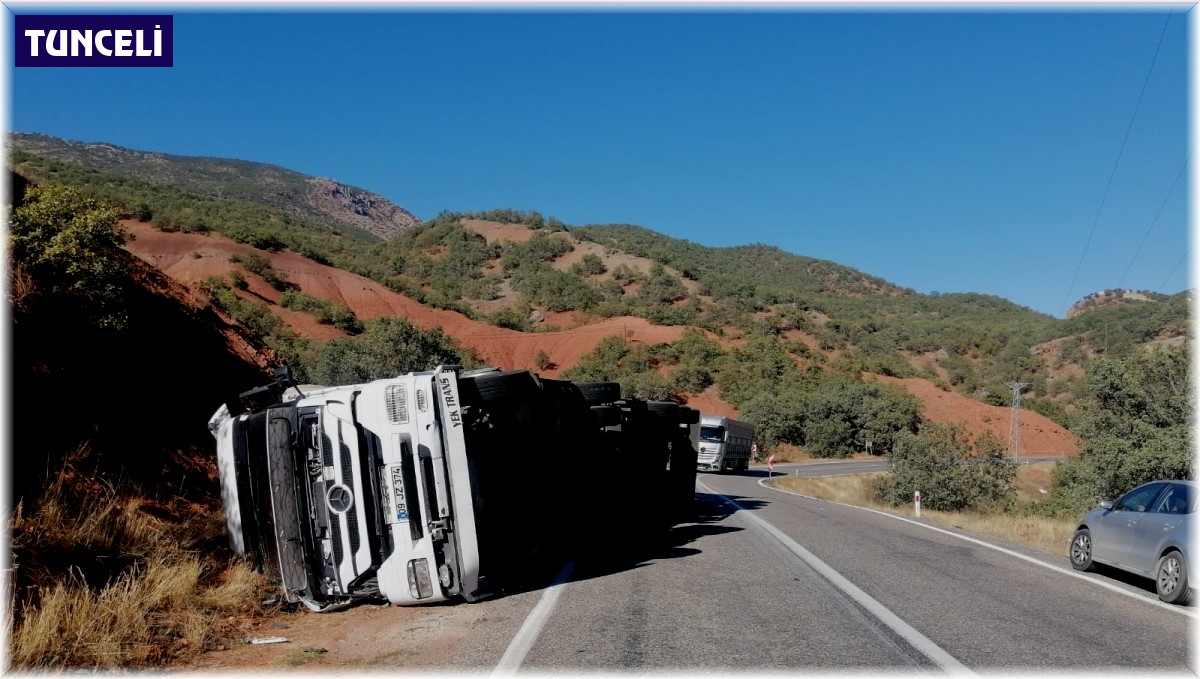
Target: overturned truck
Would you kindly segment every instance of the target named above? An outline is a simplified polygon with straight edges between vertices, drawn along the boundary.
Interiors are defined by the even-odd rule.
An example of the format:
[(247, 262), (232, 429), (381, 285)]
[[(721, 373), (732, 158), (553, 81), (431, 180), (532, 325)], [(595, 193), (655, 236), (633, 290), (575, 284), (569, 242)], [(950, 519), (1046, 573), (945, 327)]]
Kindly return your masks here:
[(463, 371), (457, 366), (443, 367), (345, 387), (299, 387), (281, 370), (274, 383), (243, 393), (238, 401), (221, 406), (208, 423), (216, 440), (223, 501), (232, 548), (253, 558), (279, 585), (285, 598), (316, 611), (334, 610), (362, 599), (385, 599), (396, 604), (424, 604), (458, 597), (470, 601), (521, 588), (532, 563), (577, 552), (589, 545), (660, 531), (691, 517), (697, 453), (692, 443), (700, 413), (673, 403), (622, 399), (617, 383), (579, 383), (541, 378), (527, 371)]

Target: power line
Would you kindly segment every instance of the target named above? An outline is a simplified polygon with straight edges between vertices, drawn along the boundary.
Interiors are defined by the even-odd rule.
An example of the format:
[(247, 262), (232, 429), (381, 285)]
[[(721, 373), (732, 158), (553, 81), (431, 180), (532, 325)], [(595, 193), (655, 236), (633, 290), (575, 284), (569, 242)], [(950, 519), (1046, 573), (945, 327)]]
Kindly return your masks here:
[(1078, 264), (1072, 278), (1063, 302), (1063, 311), (1064, 315), (1069, 307), (1070, 297), (1094, 235), (1099, 220), (1111, 189), (1122, 156), (1131, 131), (1135, 121), (1147, 86), (1155, 64), (1172, 14), (1168, 13), (1161, 32), (1150, 64), (1143, 82), (1132, 114), (1119, 149), (1116, 160), (1111, 171), (1096, 214), (1093, 221)]
[(1166, 277), (1159, 285), (1156, 289), (1160, 292), (1163, 292), (1166, 284), (1171, 278), (1187, 258), (1187, 253), (1185, 252), (1184, 254)]
[(1190, 160), (1190, 153), (1188, 157), (1184, 162), (1174, 180), (1168, 193), (1164, 199), (1131, 259), (1128, 265), (1117, 284), (1117, 288), (1121, 288), (1126, 277), (1157, 222), (1180, 180)]

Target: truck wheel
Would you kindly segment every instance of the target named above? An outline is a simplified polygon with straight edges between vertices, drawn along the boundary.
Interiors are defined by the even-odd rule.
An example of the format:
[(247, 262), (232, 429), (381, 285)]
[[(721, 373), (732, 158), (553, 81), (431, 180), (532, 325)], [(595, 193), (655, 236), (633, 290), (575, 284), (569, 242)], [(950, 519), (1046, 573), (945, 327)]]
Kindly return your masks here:
[(693, 408), (681, 406), (679, 409), (679, 422), (682, 424), (698, 424), (700, 420), (700, 412)]
[(679, 416), (679, 405), (673, 402), (661, 401), (649, 401), (647, 404), (647, 411), (653, 415), (664, 418), (677, 419)]
[(597, 425), (600, 427), (615, 426), (621, 424), (621, 413), (620, 409), (613, 406), (592, 406), (591, 411), (595, 417)]
[(586, 403), (590, 405), (596, 405), (610, 403), (619, 399), (621, 387), (619, 383), (613, 382), (575, 382), (583, 396)]
[(530, 373), (526, 371), (505, 371), (503, 372), (491, 372), (477, 375), (470, 379), (480, 400), (484, 402), (494, 401), (511, 396), (530, 394), (538, 389), (538, 384)]

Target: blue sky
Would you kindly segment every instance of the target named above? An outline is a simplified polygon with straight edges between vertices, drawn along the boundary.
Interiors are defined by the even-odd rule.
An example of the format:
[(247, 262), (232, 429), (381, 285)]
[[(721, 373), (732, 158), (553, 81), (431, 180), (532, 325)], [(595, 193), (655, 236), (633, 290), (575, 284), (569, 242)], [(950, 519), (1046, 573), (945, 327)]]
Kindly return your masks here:
[(1187, 23), (1185, 13), (1113, 11), (816, 11), (799, 7), (745, 14), (727, 11), (356, 11), (278, 9), (228, 14), (142, 7), (136, 13), (174, 13), (175, 67), (168, 69), (13, 69), (10, 76), (12, 129), (176, 154), (228, 157), (272, 163), (377, 191), (425, 219), (442, 210), (533, 209), (572, 224), (631, 223), (715, 247), (758, 242), (844, 264), (917, 291), (992, 293), (1054, 316), (1088, 293), (1115, 286), (1173, 293), (1188, 287), (1187, 175), (1169, 192), (1188, 156)]

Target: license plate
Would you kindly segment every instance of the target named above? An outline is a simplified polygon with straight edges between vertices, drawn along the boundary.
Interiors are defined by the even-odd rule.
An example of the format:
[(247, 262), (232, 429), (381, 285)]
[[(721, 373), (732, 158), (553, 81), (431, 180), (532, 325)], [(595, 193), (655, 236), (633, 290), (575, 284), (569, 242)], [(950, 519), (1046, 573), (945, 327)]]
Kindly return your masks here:
[(404, 496), (404, 476), (398, 466), (391, 468), (391, 496), (395, 503), (395, 511), (396, 521), (408, 521), (408, 502)]

